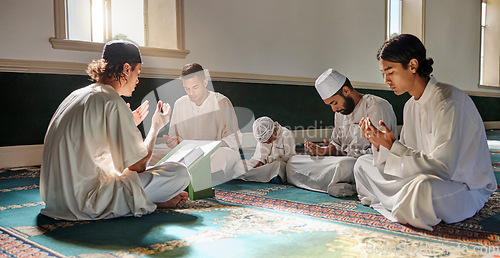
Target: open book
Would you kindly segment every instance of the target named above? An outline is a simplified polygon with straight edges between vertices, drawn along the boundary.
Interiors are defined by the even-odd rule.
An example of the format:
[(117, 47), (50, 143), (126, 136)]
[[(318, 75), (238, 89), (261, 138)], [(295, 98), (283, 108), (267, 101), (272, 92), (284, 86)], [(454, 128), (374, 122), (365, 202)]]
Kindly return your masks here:
[(188, 187), (189, 197), (191, 200), (212, 197), (216, 194), (212, 187), (211, 174), (211, 165), (210, 156), (215, 150), (221, 146), (221, 141), (191, 140), (184, 140), (158, 162), (155, 167), (168, 164), (169, 163), (184, 164), (189, 170), (191, 177), (191, 183)]
[(204, 155), (204, 153), (202, 149), (198, 146), (194, 148), (193, 149), (184, 151), (181, 154), (181, 151), (176, 152), (176, 153), (166, 160), (166, 162), (172, 161), (182, 163), (188, 167), (195, 161), (200, 157)]
[(208, 155), (215, 149), (220, 145), (220, 141), (204, 141), (188, 140), (184, 140), (175, 148), (171, 151), (172, 155), (166, 155), (164, 158), (165, 160), (162, 159), (161, 162), (177, 162), (182, 163), (188, 167), (201, 157)]

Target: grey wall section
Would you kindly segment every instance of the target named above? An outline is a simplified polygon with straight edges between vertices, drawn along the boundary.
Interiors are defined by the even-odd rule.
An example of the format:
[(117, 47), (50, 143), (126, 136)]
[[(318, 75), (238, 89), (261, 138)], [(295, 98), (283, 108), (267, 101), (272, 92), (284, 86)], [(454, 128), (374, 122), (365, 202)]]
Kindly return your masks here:
[[(67, 75), (15, 73), (0, 72), (0, 80), (6, 86), (0, 96), (2, 124), (0, 128), (0, 146), (42, 144), (47, 127), (53, 114), (63, 99), (73, 91), (91, 83), (85, 75)], [(234, 106), (247, 108), (253, 112), (255, 118), (266, 115), (293, 129), (324, 128), (333, 125), (333, 112), (319, 97), (314, 87), (310, 86), (231, 82), (225, 82), (213, 81), (214, 89), (230, 98)], [(484, 121), (500, 121), (500, 102), (498, 97), (472, 97)], [(139, 106), (144, 97), (156, 88), (166, 84), (171, 80), (142, 78), (132, 97), (123, 99), (134, 108)], [(397, 96), (390, 91), (359, 89), (360, 93), (367, 93), (380, 96), (388, 100), (392, 104), (398, 119), (398, 124), (402, 124), (402, 109), (409, 95)], [(241, 117), (240, 126), (245, 126), (247, 117)], [(172, 89), (172, 91), (179, 93), (179, 89)]]
[[(379, 72), (375, 55), (378, 48), (383, 42), (385, 37), (385, 0), (251, 0), (184, 0), (185, 40), (186, 49), (191, 53), (184, 59), (143, 56), (144, 67), (179, 69), (186, 63), (198, 62), (211, 71), (315, 78), (330, 66), (350, 76), (353, 81), (374, 82), (382, 82)], [(1, 0), (0, 17), (0, 35), (7, 37), (0, 44), (0, 58), (9, 59), (73, 62), (86, 64), (99, 57), (100, 53), (94, 52), (53, 49), (48, 40), (54, 36), (54, 11), (53, 0)]]
[(439, 80), (455, 86), (463, 90), (477, 91), (479, 82), (480, 52), (480, 35), (481, 1), (477, 0), (426, 0), (425, 29), (425, 46), (428, 51), (427, 55), (433, 58), (435, 62), (433, 66), (434, 70), (433, 74)]

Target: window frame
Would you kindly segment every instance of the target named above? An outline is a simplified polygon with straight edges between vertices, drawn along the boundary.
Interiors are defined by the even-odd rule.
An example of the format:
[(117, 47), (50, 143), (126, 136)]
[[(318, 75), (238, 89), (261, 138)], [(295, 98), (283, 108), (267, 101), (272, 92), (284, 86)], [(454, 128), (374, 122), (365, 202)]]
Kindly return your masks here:
[[(105, 43), (91, 42), (86, 41), (72, 40), (67, 38), (66, 21), (66, 0), (54, 0), (54, 14), (55, 36), (48, 39), (54, 49), (97, 52), (101, 52)], [(140, 46), (141, 54), (147, 56), (163, 57), (184, 58), (191, 52), (185, 49), (184, 14), (184, 0), (176, 0), (176, 22), (177, 44), (177, 49), (171, 49), (150, 47)]]
[[(481, 10), (479, 29), (480, 29), (480, 37), (479, 70), (479, 76), (478, 80), (479, 88), (488, 89), (500, 90), (500, 53), (498, 58), (499, 76), (497, 84), (485, 84), (484, 79), (485, 75), (484, 74), (484, 68), (485, 62), (484, 57), (489, 54), (484, 51), (490, 48), (485, 48), (485, 39), (487, 31), (489, 24), (487, 20), (488, 12), (488, 0), (481, 0), (480, 2), (481, 6), (480, 10)], [(500, 7), (497, 14), (495, 11), (496, 17), (500, 17)], [(485, 11), (483, 14), (483, 7), (482, 9), (483, 2), (485, 5)], [(500, 0), (494, 4), (500, 5)], [(488, 38), (492, 38), (489, 32), (488, 34)], [(500, 39), (497, 39), (497, 42), (500, 42)], [(483, 20), (484, 19), (485, 23), (483, 26)]]
[[(400, 34), (412, 34), (416, 36), (425, 44), (425, 18), (426, 0), (400, 0), (400, 11), (399, 9), (400, 17)], [(391, 36), (389, 35), (390, 11), (390, 0), (385, 0), (386, 8), (386, 29), (385, 36), (387, 40)]]

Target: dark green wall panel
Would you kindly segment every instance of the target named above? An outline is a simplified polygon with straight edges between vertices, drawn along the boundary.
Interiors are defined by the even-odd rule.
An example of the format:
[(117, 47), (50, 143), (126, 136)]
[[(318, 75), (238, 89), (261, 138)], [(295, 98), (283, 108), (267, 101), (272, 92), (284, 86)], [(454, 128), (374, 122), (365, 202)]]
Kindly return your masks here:
[(471, 98), (475, 104), (484, 121), (500, 121), (500, 98), (488, 97), (471, 96)]
[[(1, 136), (0, 146), (42, 144), (48, 124), (53, 114), (62, 100), (74, 90), (85, 86), (91, 83), (86, 75), (66, 75), (15, 73), (0, 72), (0, 80), (4, 85), (0, 100), (2, 104), (1, 115), (2, 125), (0, 131)], [(256, 83), (226, 82), (215, 81), (213, 85), (215, 90), (227, 96), (232, 102), (234, 106), (247, 108), (253, 112), (255, 118), (266, 115), (293, 129), (322, 128), (333, 125), (333, 112), (320, 98), (313, 86), (284, 85)], [(500, 121), (500, 103), (499, 98), (472, 96), (484, 121)], [(132, 98), (124, 98), (126, 102), (130, 103), (132, 108), (139, 106), (143, 98), (156, 88), (167, 84), (172, 80), (141, 78)], [(397, 97), (392, 91), (358, 89), (362, 93), (367, 93), (380, 96), (388, 100), (392, 104), (398, 119), (398, 124), (402, 124), (402, 111), (404, 104), (410, 96), (406, 94)], [(179, 84), (168, 84), (176, 94), (183, 91)], [(248, 122), (249, 117), (240, 117), (240, 127)]]
[(78, 88), (89, 83), (88, 78), (84, 76), (35, 74), (13, 73), (6, 73), (2, 72), (0, 75), (0, 80), (3, 84), (3, 88), (0, 99), (0, 103), (2, 103), (1, 116), (2, 124), (0, 131), (1, 139), (0, 146), (39, 144), (43, 143), (45, 132), (52, 115), (55, 111), (60, 103), (69, 93)]

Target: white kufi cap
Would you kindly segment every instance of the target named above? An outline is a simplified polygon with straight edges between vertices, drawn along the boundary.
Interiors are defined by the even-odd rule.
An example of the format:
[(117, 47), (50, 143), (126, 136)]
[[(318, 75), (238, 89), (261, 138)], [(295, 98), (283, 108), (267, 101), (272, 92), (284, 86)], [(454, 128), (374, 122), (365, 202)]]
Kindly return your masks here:
[(324, 100), (334, 95), (337, 91), (341, 89), (344, 84), (346, 80), (345, 76), (336, 71), (331, 68), (328, 69), (318, 77), (315, 83), (316, 90), (317, 90), (321, 98)]
[(253, 126), (253, 132), (254, 136), (257, 141), (262, 143), (268, 141), (269, 139), (272, 135), (274, 131), (274, 123), (272, 119), (266, 116), (263, 116), (254, 121)]

